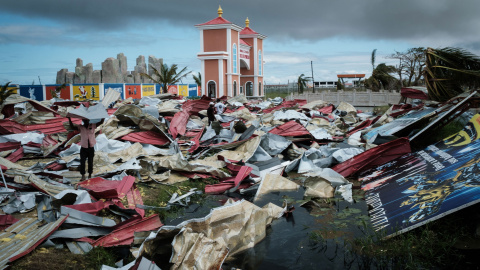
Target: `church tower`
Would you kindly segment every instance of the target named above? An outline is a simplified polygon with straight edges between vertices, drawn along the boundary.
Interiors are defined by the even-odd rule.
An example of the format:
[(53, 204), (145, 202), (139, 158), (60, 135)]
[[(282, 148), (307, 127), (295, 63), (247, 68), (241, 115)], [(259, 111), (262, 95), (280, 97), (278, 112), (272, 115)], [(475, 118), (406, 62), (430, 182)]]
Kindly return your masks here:
[(218, 17), (205, 23), (201, 24), (195, 25), (200, 31), (200, 52), (197, 56), (201, 61), (202, 86), (201, 84), (202, 94), (214, 98), (218, 98), (224, 96), (228, 96), (232, 97), (241, 94), (245, 95), (249, 97), (263, 96), (263, 40), (267, 37), (256, 32), (249, 28), (249, 22), (247, 17), (245, 29), (239, 26), (230, 22), (222, 17), (223, 11), (220, 6), (218, 10)]

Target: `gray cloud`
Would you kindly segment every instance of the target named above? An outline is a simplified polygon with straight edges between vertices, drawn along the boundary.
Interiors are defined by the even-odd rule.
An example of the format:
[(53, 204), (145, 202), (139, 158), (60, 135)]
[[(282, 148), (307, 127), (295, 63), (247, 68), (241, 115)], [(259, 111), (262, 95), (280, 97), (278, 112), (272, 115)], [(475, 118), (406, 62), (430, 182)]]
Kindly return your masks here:
[[(444, 39), (455, 43), (466, 36), (480, 36), (480, 18), (477, 13), (480, 8), (480, 2), (473, 0), (452, 1), (448, 0), (405, 0), (401, 1), (373, 0), (362, 1), (354, 0), (318, 0), (312, 1), (246, 0), (239, 2), (221, 2), (225, 18), (236, 24), (243, 26), (245, 18), (249, 17), (252, 28), (276, 40), (286, 39), (319, 40), (336, 36), (357, 38), (414, 41), (420, 39), (426, 42), (438, 43)], [(104, 1), (93, 0), (73, 1), (45, 0), (24, 0), (20, 1), (3, 1), (2, 10), (11, 14), (17, 14), (32, 18), (48, 18), (61, 24), (94, 30), (114, 30), (139, 27), (144, 23), (154, 27), (158, 21), (167, 21), (175, 25), (190, 26), (215, 18), (219, 1), (180, 0), (176, 1), (126, 0)], [(425, 44), (425, 46), (434, 46), (437, 44)]]

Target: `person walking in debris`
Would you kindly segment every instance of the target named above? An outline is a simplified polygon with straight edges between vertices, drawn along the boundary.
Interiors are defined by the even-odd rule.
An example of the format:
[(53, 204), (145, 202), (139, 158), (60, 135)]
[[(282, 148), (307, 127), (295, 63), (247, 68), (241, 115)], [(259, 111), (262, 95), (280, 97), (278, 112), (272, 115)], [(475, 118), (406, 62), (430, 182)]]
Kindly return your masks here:
[(226, 107), (220, 99), (217, 99), (217, 103), (215, 105), (217, 115), (218, 114), (222, 114), (224, 111)]
[(212, 122), (216, 120), (215, 116), (215, 112), (214, 103), (212, 102), (211, 101), (207, 110), (208, 123), (209, 125), (210, 126)]
[[(81, 139), (80, 162), (80, 172), (82, 176), (81, 181), (86, 180), (85, 175), (85, 164), (88, 157), (88, 173), (89, 173), (88, 177), (91, 178), (93, 171), (94, 147), (95, 143), (96, 145), (95, 131), (97, 124), (90, 124), (90, 121), (87, 119), (83, 119), (83, 125), (74, 125), (72, 122), (70, 117), (68, 117), (69, 121), (70, 127), (79, 131)], [(98, 124), (100, 125), (104, 120), (103, 118)]]

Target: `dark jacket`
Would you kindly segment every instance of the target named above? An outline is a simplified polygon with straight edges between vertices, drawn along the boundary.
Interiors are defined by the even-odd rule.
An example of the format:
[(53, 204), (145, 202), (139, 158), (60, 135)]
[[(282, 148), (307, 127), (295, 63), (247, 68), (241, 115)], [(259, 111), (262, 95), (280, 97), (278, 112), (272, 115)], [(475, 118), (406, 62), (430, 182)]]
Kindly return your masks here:
[(207, 110), (207, 116), (209, 120), (210, 121), (214, 121), (216, 120), (215, 115), (215, 109), (213, 105), (210, 105)]

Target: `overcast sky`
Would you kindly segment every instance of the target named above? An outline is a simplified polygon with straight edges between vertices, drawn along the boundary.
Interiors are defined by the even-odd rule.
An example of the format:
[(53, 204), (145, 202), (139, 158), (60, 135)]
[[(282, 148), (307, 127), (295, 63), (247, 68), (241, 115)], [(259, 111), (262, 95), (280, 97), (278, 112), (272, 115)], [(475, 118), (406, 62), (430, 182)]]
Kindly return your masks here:
[[(84, 65), (92, 62), (94, 69), (100, 69), (102, 62), (109, 57), (116, 57), (119, 52), (127, 56), (129, 72), (134, 68), (138, 55), (161, 57), (165, 63), (186, 66), (195, 73), (200, 72), (200, 61), (196, 57), (200, 48), (198, 31), (193, 25), (206, 22), (216, 17), (219, 3), (223, 10), (223, 17), (231, 22), (243, 27), (245, 19), (249, 17), (251, 29), (267, 36), (264, 45), (264, 72), (266, 84), (288, 83), (303, 73), (310, 77), (312, 60), (315, 80), (336, 80), (336, 74), (347, 73), (360, 73), (371, 74), (371, 52), (377, 48), (377, 64), (384, 62), (395, 64), (393, 60), (385, 57), (397, 51), (404, 51), (412, 47), (460, 47), (480, 56), (480, 1), (472, 0), (314, 0), (247, 0), (237, 1), (177, 0), (3, 0), (0, 11), (0, 83), (12, 82), (22, 84), (38, 83), (39, 78), (43, 84), (55, 83), (56, 74), (62, 67), (74, 72), (76, 58), (82, 58)], [(183, 83), (190, 83), (194, 80), (190, 77)]]

